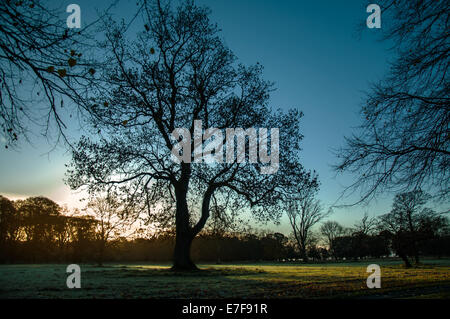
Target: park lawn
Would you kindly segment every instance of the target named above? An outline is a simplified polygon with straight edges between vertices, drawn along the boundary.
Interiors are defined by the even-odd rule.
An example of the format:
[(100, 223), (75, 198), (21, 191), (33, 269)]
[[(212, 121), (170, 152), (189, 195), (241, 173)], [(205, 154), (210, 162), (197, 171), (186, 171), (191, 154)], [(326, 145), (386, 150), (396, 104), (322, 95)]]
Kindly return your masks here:
[(427, 260), (417, 268), (405, 269), (397, 262), (378, 261), (381, 268), (381, 289), (368, 289), (366, 285), (367, 274), (366, 269), (369, 264), (377, 261), (348, 263), (320, 264), (256, 263), (252, 264), (198, 264), (202, 271), (189, 273), (174, 273), (169, 270), (170, 265), (141, 263), (117, 264), (107, 264), (103, 267), (81, 264), (81, 289), (68, 289), (66, 285), (66, 264), (0, 265), (0, 298), (163, 298), (450, 298), (450, 259), (443, 260)]

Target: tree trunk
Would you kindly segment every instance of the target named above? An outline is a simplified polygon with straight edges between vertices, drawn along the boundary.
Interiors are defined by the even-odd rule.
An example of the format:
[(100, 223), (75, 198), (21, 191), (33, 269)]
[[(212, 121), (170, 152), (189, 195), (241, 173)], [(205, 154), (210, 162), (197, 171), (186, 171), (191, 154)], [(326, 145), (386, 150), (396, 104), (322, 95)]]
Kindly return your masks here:
[(102, 240), (100, 243), (98, 258), (98, 266), (99, 266), (103, 267), (104, 255), (104, 254), (106, 243)]
[(419, 253), (416, 240), (416, 235), (417, 234), (413, 233), (412, 237), (412, 246), (413, 252), (414, 262), (416, 265), (420, 264)]
[(419, 255), (417, 251), (417, 247), (415, 253), (414, 259), (415, 257), (415, 264), (418, 265), (420, 264), (420, 260)]
[(309, 261), (307, 254), (307, 252), (306, 247), (301, 247), (301, 252), (302, 258), (305, 263), (308, 263)]
[(174, 253), (172, 270), (179, 271), (184, 271), (199, 270), (196, 266), (192, 261), (190, 255), (190, 250), (193, 238), (188, 234), (183, 233), (177, 231), (176, 238)]
[(412, 243), (413, 254), (415, 262), (416, 265), (420, 263), (419, 259), (419, 255), (416, 240), (417, 240), (417, 236), (412, 220), (412, 212), (407, 212), (407, 216), (409, 225), (411, 238), (412, 239)]
[(175, 192), (176, 194), (176, 238), (173, 259), (173, 263), (172, 270), (179, 271), (189, 271), (198, 269), (191, 259), (190, 252), (191, 245), (194, 237), (189, 224), (189, 212), (187, 202), (187, 187), (182, 188), (176, 188)]
[(187, 202), (187, 192), (189, 180), (189, 168), (184, 167), (185, 171), (185, 175), (184, 182), (180, 183), (175, 189), (176, 201), (176, 240), (175, 244), (173, 265), (172, 270), (181, 271), (199, 270), (192, 261), (190, 255), (190, 250), (192, 242), (195, 237), (204, 227), (209, 217), (209, 207), (210, 201), (215, 189), (215, 186), (210, 185), (207, 189), (203, 196), (201, 216), (200, 220), (192, 227), (190, 226), (189, 213)]
[(404, 266), (407, 268), (411, 268), (412, 266), (406, 254), (405, 254), (401, 252), (398, 253), (398, 254), (400, 258), (404, 261)]
[(333, 257), (335, 261), (338, 261), (338, 259), (335, 249), (333, 245), (333, 240), (329, 240), (329, 249), (331, 257), (332, 259)]

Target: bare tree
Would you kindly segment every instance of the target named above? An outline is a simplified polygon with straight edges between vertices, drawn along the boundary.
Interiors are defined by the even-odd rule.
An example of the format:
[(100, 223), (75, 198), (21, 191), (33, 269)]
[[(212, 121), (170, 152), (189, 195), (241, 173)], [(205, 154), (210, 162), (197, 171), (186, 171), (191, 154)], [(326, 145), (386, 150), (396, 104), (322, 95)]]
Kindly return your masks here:
[(366, 213), (365, 213), (362, 219), (354, 225), (352, 231), (354, 235), (363, 235), (361, 236), (369, 235), (374, 231), (377, 223), (377, 219), (375, 217), (369, 218), (368, 214)]
[(326, 238), (325, 239), (330, 251), (334, 258), (337, 259), (337, 257), (335, 253), (333, 243), (336, 238), (340, 236), (344, 235), (345, 232), (344, 227), (337, 222), (335, 221), (326, 221), (321, 225), (320, 230), (321, 235)]
[(386, 32), (385, 39), (394, 41), (398, 57), (391, 65), (391, 70), (384, 80), (373, 86), (362, 109), (363, 122), (356, 133), (347, 139), (344, 147), (336, 152), (340, 162), (335, 166), (336, 172), (346, 171), (358, 174), (358, 179), (347, 190), (362, 191), (361, 201), (367, 200), (386, 190), (404, 191), (429, 187), (430, 191), (444, 199), (448, 199), (449, 189), (449, 158), (450, 152), (449, 125), (450, 117), (449, 78), (447, 72), (449, 65), (449, 21), (450, 3), (445, 0), (430, 1), (414, 0), (385, 0), (380, 3), (383, 14), (383, 28)]
[[(191, 1), (185, 1), (178, 7), (158, 1), (143, 1), (142, 19), (144, 24), (136, 40), (132, 41), (124, 37), (126, 26), (108, 22), (104, 46), (107, 69), (102, 70), (102, 78), (107, 84), (100, 90), (96, 89), (91, 92), (91, 126), (97, 137), (81, 139), (73, 153), (73, 158), (67, 180), (72, 188), (86, 187), (93, 192), (106, 188), (115, 187), (128, 194), (128, 200), (142, 205), (149, 215), (149, 221), (175, 225), (176, 235), (173, 270), (196, 270), (190, 256), (191, 243), (209, 219), (211, 203), (228, 208), (215, 210), (219, 213), (248, 210), (260, 221), (277, 220), (281, 215), (280, 207), (286, 191), (309, 180), (311, 176), (299, 163), (299, 144), (302, 138), (298, 123), (303, 113), (295, 111), (273, 113), (268, 105), (272, 84), (262, 79), (262, 68), (259, 64), (249, 67), (238, 65), (235, 57), (220, 38), (217, 26), (210, 22), (207, 9), (197, 6)], [(248, 161), (248, 152), (257, 150), (244, 135), (246, 142), (244, 161), (206, 163), (194, 159), (201, 147), (196, 143), (196, 121), (202, 121), (201, 133), (213, 128), (223, 131), (229, 128), (242, 128), (248, 134), (254, 128), (280, 128), (279, 145), (272, 135), (266, 136), (267, 148), (271, 142), (271, 154), (279, 153), (279, 166), (275, 174), (260, 174), (267, 165)], [(175, 141), (172, 134), (176, 128), (184, 128), (183, 138), (192, 137), (183, 153), (183, 160), (174, 161), (171, 151), (181, 140), (181, 136)], [(217, 140), (236, 156), (239, 151), (234, 149), (235, 139), (223, 136)]]
[(96, 223), (95, 237), (98, 244), (98, 265), (103, 265), (105, 249), (108, 241), (119, 236), (126, 237), (130, 236), (127, 232), (133, 231), (131, 229), (132, 225), (135, 220), (135, 214), (117, 198), (113, 194), (109, 194), (104, 197), (96, 197), (91, 199), (88, 203), (86, 208), (86, 212), (95, 219)]
[(397, 194), (395, 197), (391, 212), (380, 217), (378, 228), (390, 235), (393, 248), (402, 259), (407, 267), (412, 266), (407, 257), (412, 255), (417, 265), (419, 262), (419, 256), (418, 243), (423, 237), (423, 232), (425, 228), (429, 228), (428, 226), (434, 224), (440, 227), (442, 216), (425, 207), (424, 206), (430, 198), (429, 194), (419, 190)]
[(305, 187), (292, 197), (287, 204), (286, 211), (296, 240), (300, 250), (301, 255), (304, 261), (308, 261), (307, 248), (311, 234), (311, 228), (323, 219), (329, 215), (330, 211), (324, 211), (316, 197), (317, 187)]

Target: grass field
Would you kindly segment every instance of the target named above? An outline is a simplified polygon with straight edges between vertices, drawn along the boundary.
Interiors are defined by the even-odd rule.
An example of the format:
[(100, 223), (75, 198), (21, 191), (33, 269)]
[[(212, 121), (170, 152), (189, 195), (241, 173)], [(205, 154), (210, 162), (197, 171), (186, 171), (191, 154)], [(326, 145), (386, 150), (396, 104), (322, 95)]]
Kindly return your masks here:
[[(379, 261), (325, 264), (281, 264), (272, 263), (215, 265), (211, 264), (199, 264), (202, 271), (191, 273), (174, 273), (169, 270), (169, 265), (140, 263), (126, 264), (107, 264), (103, 267), (81, 264), (81, 289), (68, 289), (66, 285), (66, 265), (59, 264), (19, 265), (0, 265), (0, 298), (450, 298), (450, 259), (442, 260), (424, 260), (422, 265), (416, 268), (404, 269), (398, 261)], [(366, 285), (367, 274), (366, 269), (371, 262), (381, 265), (381, 289), (368, 289)]]

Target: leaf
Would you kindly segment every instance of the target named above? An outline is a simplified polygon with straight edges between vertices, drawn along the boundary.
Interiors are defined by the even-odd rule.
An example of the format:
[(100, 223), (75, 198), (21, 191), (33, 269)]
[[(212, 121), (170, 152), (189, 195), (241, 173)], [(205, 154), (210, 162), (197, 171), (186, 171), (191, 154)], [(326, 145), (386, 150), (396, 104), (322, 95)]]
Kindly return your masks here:
[(58, 71), (57, 71), (60, 77), (62, 77), (66, 76), (67, 72), (66, 69), (58, 69)]
[(151, 48), (150, 51), (151, 54), (155, 54), (155, 49), (153, 48)]
[(121, 123), (125, 126), (126, 126), (128, 122), (129, 121), (125, 120)]
[(77, 61), (75, 59), (71, 58), (69, 58), (68, 63), (70, 67), (72, 67), (76, 65)]
[(105, 107), (108, 107), (109, 103), (105, 101), (104, 104)]
[(96, 71), (94, 70), (96, 69), (90, 68), (89, 71), (90, 74), (93, 75), (94, 75)]
[(49, 66), (47, 69), (48, 72), (54, 72), (55, 69), (54, 66)]

